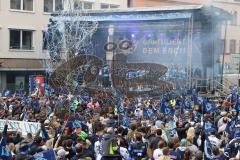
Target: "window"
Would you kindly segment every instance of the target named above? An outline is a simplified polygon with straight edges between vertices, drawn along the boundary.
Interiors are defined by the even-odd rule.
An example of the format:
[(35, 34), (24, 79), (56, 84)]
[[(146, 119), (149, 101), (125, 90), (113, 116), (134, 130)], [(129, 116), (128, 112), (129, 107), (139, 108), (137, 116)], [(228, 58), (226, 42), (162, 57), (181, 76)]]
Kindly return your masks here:
[(32, 46), (32, 32), (30, 31), (22, 31), (22, 49), (31, 50)]
[(79, 10), (83, 9), (82, 8), (82, 2), (79, 2), (75, 1), (74, 4), (74, 9)]
[(62, 0), (44, 0), (44, 12), (51, 12), (49, 13), (53, 12), (63, 10), (63, 7)]
[(236, 52), (236, 40), (230, 40), (230, 54), (235, 54)]
[(47, 36), (46, 38), (47, 35), (45, 31), (41, 32), (43, 33), (43, 41), (42, 48), (43, 50), (47, 50)]
[(225, 40), (223, 39), (221, 39), (221, 54), (224, 54), (226, 50), (225, 47)]
[(21, 8), (21, 0), (11, 0), (10, 3), (10, 8), (13, 9), (20, 10)]
[(20, 30), (11, 30), (10, 33), (10, 49), (20, 49)]
[(53, 12), (53, 0), (44, 0), (44, 12)]
[(23, 0), (23, 10), (32, 11), (33, 11), (33, 0)]
[(10, 49), (17, 49), (30, 50), (34, 49), (32, 47), (32, 31), (24, 30), (10, 30)]
[(237, 13), (238, 15), (237, 11), (234, 11), (233, 13), (233, 17), (231, 21), (231, 25), (237, 25)]
[(121, 6), (117, 5), (112, 5), (111, 3), (110, 8), (119, 8)]
[(55, 0), (55, 11), (58, 11), (63, 10), (63, 5), (62, 0)]
[(114, 8), (119, 8), (120, 6), (119, 5), (109, 4), (103, 4), (102, 2), (101, 7), (101, 9), (105, 9)]
[(239, 48), (239, 55), (240, 53), (240, 39), (239, 42), (239, 46), (238, 44)]
[(101, 9), (108, 9), (109, 7), (109, 5), (107, 4), (101, 4)]
[(85, 10), (89, 9), (93, 9), (93, 3), (89, 2), (75, 1), (74, 4), (74, 9), (79, 10), (85, 9)]
[(11, 0), (10, 3), (10, 7), (11, 9), (20, 10), (29, 11), (33, 11), (33, 0)]
[(84, 9), (92, 9), (92, 3), (88, 2), (83, 2), (84, 6)]

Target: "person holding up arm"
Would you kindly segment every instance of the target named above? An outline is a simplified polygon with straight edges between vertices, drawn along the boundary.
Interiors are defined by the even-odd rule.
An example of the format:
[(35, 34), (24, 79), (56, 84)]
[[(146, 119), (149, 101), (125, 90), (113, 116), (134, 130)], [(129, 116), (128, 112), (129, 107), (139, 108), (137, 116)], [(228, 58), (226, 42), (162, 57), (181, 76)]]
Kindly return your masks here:
[(6, 138), (7, 140), (7, 133), (8, 125), (8, 121), (5, 122), (5, 123), (3, 132), (1, 137), (0, 144), (0, 159), (8, 160), (12, 160), (12, 156), (10, 151), (9, 150), (8, 146), (7, 145)]

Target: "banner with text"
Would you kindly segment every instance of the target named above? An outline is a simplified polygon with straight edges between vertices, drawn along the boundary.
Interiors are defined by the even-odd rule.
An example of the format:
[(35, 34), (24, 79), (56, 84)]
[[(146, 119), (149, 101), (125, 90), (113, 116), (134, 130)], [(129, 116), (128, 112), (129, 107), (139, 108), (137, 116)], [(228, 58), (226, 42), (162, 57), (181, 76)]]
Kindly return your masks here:
[[(8, 131), (21, 131), (23, 135), (27, 135), (27, 133), (31, 133), (35, 135), (37, 132), (39, 128), (40, 130), (40, 123), (30, 122), (18, 121), (8, 120)], [(3, 131), (6, 120), (0, 120), (0, 130)]]

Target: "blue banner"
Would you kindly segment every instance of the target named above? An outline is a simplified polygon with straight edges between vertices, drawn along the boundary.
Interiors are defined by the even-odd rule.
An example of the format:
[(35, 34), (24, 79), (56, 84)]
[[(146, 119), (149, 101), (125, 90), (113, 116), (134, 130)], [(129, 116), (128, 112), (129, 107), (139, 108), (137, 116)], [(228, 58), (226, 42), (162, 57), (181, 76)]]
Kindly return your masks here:
[(50, 150), (48, 150), (35, 154), (34, 157), (35, 160), (56, 160), (56, 156), (54, 150), (52, 149)]

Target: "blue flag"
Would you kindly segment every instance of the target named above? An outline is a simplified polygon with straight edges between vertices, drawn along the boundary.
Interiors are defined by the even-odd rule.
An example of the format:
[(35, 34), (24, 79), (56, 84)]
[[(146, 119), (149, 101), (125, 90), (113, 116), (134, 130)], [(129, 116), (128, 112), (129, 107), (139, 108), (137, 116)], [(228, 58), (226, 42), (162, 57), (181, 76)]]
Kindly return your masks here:
[(25, 100), (25, 104), (30, 105), (32, 104), (32, 100), (30, 98), (26, 98)]
[(234, 85), (231, 90), (231, 93), (234, 94), (238, 94), (238, 86), (236, 85)]
[(84, 103), (88, 103), (90, 101), (90, 97), (88, 96), (78, 96), (79, 99)]
[(237, 122), (237, 116), (233, 117), (230, 121), (229, 120), (226, 127), (226, 131), (229, 135), (229, 138), (233, 138), (234, 136), (234, 129), (235, 125)]
[(185, 114), (183, 114), (181, 115), (182, 121), (182, 123), (186, 123), (187, 122), (187, 118), (186, 118)]
[(9, 90), (4, 90), (2, 94), (3, 97), (11, 97), (11, 91)]
[(6, 142), (6, 138), (4, 137), (1, 138), (0, 147), (0, 159), (8, 160), (12, 160), (12, 156), (9, 150)]
[(215, 131), (215, 129), (213, 125), (213, 124), (208, 121), (204, 123), (204, 130), (206, 134), (207, 132), (207, 134), (213, 131)]
[(237, 86), (233, 86), (231, 89), (231, 90), (230, 94), (226, 96), (227, 101), (228, 100), (231, 100), (232, 102), (236, 102), (238, 98), (238, 87)]
[(191, 101), (190, 101), (187, 99), (186, 99), (184, 104), (185, 108), (185, 109), (190, 110), (192, 109), (192, 105)]
[(149, 108), (148, 107), (147, 112), (149, 118), (156, 116), (156, 112), (152, 111), (154, 110)]
[(143, 112), (143, 119), (148, 119), (147, 108), (144, 107), (142, 110)]
[(197, 112), (196, 113), (194, 117), (194, 120), (196, 123), (201, 122), (201, 115), (202, 117), (201, 113)]
[(124, 106), (124, 102), (122, 98), (118, 98), (117, 101), (117, 103), (119, 107), (116, 109), (118, 109), (118, 113), (124, 113), (125, 111)]
[(22, 98), (24, 95), (24, 91), (22, 90), (16, 90), (16, 96)]
[(169, 136), (172, 137), (178, 137), (177, 130), (175, 129), (173, 129), (169, 131)]
[(204, 102), (204, 98), (199, 96), (197, 98), (197, 104), (199, 105), (203, 105)]
[(48, 134), (45, 128), (43, 128), (42, 131), (42, 138), (45, 143), (49, 138)]
[(120, 123), (121, 125), (129, 128), (131, 123), (131, 121), (130, 117), (124, 116), (125, 115), (120, 115)]
[(125, 111), (124, 107), (123, 107), (121, 104), (119, 108), (118, 106), (118, 112), (120, 113), (124, 113)]
[(181, 91), (181, 95), (184, 97), (188, 95), (188, 94), (186, 89), (182, 89)]
[(216, 105), (212, 102), (208, 101), (204, 101), (203, 104), (203, 110), (206, 112), (210, 112), (215, 110), (216, 109)]
[(181, 106), (183, 106), (183, 100), (178, 98), (176, 101), (176, 105)]
[(156, 114), (157, 113), (152, 110), (154, 109), (149, 108), (145, 108), (144, 106), (143, 111), (143, 118), (146, 119), (150, 119), (150, 118), (155, 116)]
[(165, 101), (167, 100), (162, 100), (161, 108), (161, 112), (166, 115), (173, 115), (174, 113), (174, 109), (170, 106), (169, 102)]
[(239, 96), (236, 102), (235, 107), (236, 111), (238, 111), (239, 113), (240, 109), (240, 96)]
[(38, 110), (39, 108), (40, 110), (40, 104), (39, 100), (35, 100), (33, 103), (33, 107)]
[(23, 153), (27, 153), (30, 149), (32, 144), (32, 142), (30, 142), (24, 145), (20, 145), (19, 150), (19, 151)]
[(81, 128), (82, 126), (81, 122), (78, 120), (71, 120), (73, 121), (68, 121), (66, 125), (66, 127), (68, 127), (74, 129)]
[(208, 137), (209, 136), (206, 136), (206, 140), (204, 146), (204, 151), (207, 158), (211, 158), (212, 160), (212, 154), (213, 156), (212, 151), (212, 145)]
[(192, 95), (192, 100), (194, 103), (194, 105), (200, 105), (201, 106), (202, 105), (204, 100), (203, 97), (198, 96), (196, 95)]
[(236, 100), (237, 102), (238, 96), (238, 86), (236, 85), (234, 86), (233, 87), (231, 91), (232, 97), (232, 99), (231, 100), (235, 102)]
[(35, 154), (34, 157), (35, 160), (56, 160), (56, 156), (54, 150), (52, 149), (50, 150), (48, 150)]
[(192, 95), (197, 95), (198, 93), (197, 89), (193, 88), (192, 91)]

